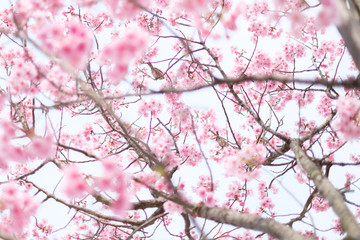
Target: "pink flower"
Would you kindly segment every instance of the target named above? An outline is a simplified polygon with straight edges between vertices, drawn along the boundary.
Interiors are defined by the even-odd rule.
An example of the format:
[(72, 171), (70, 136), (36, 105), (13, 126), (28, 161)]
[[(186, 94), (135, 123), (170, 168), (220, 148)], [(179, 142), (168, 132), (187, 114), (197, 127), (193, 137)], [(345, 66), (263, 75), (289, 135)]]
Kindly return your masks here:
[(313, 209), (317, 212), (322, 212), (328, 210), (330, 206), (329, 205), (326, 199), (325, 199), (321, 197), (314, 197), (312, 201), (312, 205)]
[(128, 189), (128, 182), (129, 182), (127, 177), (118, 164), (116, 159), (110, 159), (106, 159), (102, 161), (103, 169), (104, 167), (103, 175), (99, 177), (94, 178), (94, 184), (99, 190), (103, 191), (112, 196), (113, 200), (109, 208), (119, 215), (123, 215), (126, 210), (130, 209), (131, 205), (130, 198), (131, 198), (131, 194)]
[(77, 3), (82, 6), (90, 6), (97, 3), (99, 1), (97, 0), (76, 0)]
[(82, 69), (86, 66), (92, 44), (92, 37), (90, 29), (85, 28), (83, 24), (75, 19), (70, 21), (65, 25), (60, 25), (57, 23), (46, 23), (38, 32), (38, 37), (46, 50), (52, 53), (66, 61), (73, 67), (78, 69)]
[(335, 232), (341, 235), (344, 235), (344, 231), (342, 229), (340, 220), (336, 219), (334, 221), (333, 219), (334, 226), (333, 228)]
[(334, 24), (338, 24), (340, 21), (340, 12), (336, 3), (336, 0), (321, 0), (322, 5), (322, 9), (318, 14), (317, 19), (316, 17), (317, 22), (316, 23), (320, 29), (321, 28), (326, 27), (334, 23)]
[(356, 139), (360, 137), (360, 128), (359, 123), (360, 119), (359, 115), (360, 107), (360, 102), (358, 98), (347, 96), (344, 97), (340, 97), (337, 102), (338, 118), (333, 125), (334, 129), (339, 132), (342, 137), (346, 140), (351, 140)]
[(207, 10), (209, 1), (205, 0), (180, 0), (178, 3), (179, 10), (180, 9), (184, 9), (186, 12), (191, 13), (195, 15), (198, 15), (206, 11)]
[(46, 158), (51, 155), (52, 145), (52, 137), (53, 136), (49, 135), (43, 138), (35, 135), (29, 136), (31, 142), (27, 146), (18, 145), (13, 141), (17, 137), (15, 125), (8, 121), (4, 120), (0, 122), (0, 141), (8, 144), (0, 144), (0, 167), (6, 169), (9, 161), (23, 162), (37, 158)]
[(229, 176), (238, 176), (243, 178), (247, 178), (247, 179), (256, 177), (259, 173), (257, 171), (251, 172), (246, 172), (246, 168), (252, 168), (261, 164), (265, 161), (266, 148), (260, 144), (250, 144), (241, 149), (237, 153), (230, 156), (225, 159), (225, 168)]
[(19, 233), (23, 230), (26, 225), (30, 222), (30, 217), (35, 214), (38, 207), (38, 203), (34, 200), (30, 194), (26, 192), (20, 192), (17, 185), (14, 183), (9, 183), (4, 186), (1, 193), (1, 199), (2, 207), (10, 211), (10, 227), (14, 232)]
[(296, 173), (295, 174), (295, 179), (301, 184), (306, 182), (306, 178), (305, 180), (301, 171)]
[(90, 51), (92, 43), (92, 36), (90, 31), (83, 26), (83, 24), (76, 20), (71, 20), (67, 25), (68, 33), (68, 37), (61, 41), (61, 45), (59, 48), (58, 53), (60, 57), (66, 60), (73, 66), (80, 69), (84, 68), (86, 65)]
[(256, 166), (263, 163), (265, 160), (266, 149), (263, 145), (259, 144), (251, 144), (246, 146), (242, 149), (239, 158), (240, 156), (241, 161), (247, 164)]
[(144, 115), (144, 117), (148, 117), (150, 112), (152, 117), (156, 117), (162, 112), (162, 108), (163, 104), (159, 101), (153, 99), (149, 101), (147, 101), (143, 100), (140, 105), (138, 111), (139, 115)]
[(111, 204), (110, 207), (113, 211), (114, 213), (119, 215), (122, 216), (124, 215), (126, 210), (129, 210), (131, 206), (130, 197), (129, 193), (128, 193), (125, 188), (124, 191), (120, 191), (123, 193), (118, 196)]
[(53, 137), (49, 134), (45, 137), (43, 137), (35, 136), (31, 138), (31, 143), (28, 147), (27, 145), (27, 149), (26, 153), (27, 153), (29, 157), (33, 158), (37, 158), (44, 159), (50, 156), (52, 152), (53, 146), (52, 147), (53, 141)]
[(164, 210), (170, 213), (170, 214), (179, 213), (177, 214), (184, 212), (184, 208), (180, 205), (170, 201), (166, 201), (164, 204)]
[[(112, 14), (121, 19), (126, 20), (133, 18), (141, 11), (141, 8), (140, 8), (130, 0), (121, 0), (123, 1), (115, 0), (105, 0), (105, 2), (109, 7), (110, 11), (111, 9)], [(146, 8), (147, 8), (150, 2), (149, 0), (142, 0), (142, 1), (138, 3), (140, 4)]]
[(1, 94), (0, 95), (0, 113), (2, 111), (5, 106), (5, 102), (7, 98), (7, 95), (3, 93)]
[(180, 148), (180, 152), (183, 159), (186, 159), (186, 164), (193, 166), (195, 166), (201, 162), (202, 156), (200, 152), (198, 150), (196, 145), (194, 144), (185, 144)]
[(99, 64), (104, 65), (112, 65), (112, 68), (108, 71), (108, 75), (114, 84), (114, 85), (118, 85), (128, 72), (128, 67), (130, 62), (135, 59), (139, 57), (143, 54), (146, 49), (147, 45), (147, 37), (141, 32), (137, 30), (133, 29), (129, 29), (123, 37), (114, 40), (101, 51), (98, 57)]
[(232, 10), (230, 14), (229, 15), (225, 15), (225, 17), (223, 21), (224, 26), (228, 29), (233, 31), (237, 29), (236, 22), (237, 18), (243, 13), (245, 9), (243, 10), (242, 6), (243, 6), (242, 4), (238, 4), (234, 7), (232, 7)]
[(358, 218), (360, 218), (360, 207), (357, 207), (356, 210), (355, 216)]
[(262, 199), (261, 203), (261, 207), (264, 209), (272, 209), (274, 208), (274, 204), (272, 202), (271, 198), (267, 197), (263, 198), (265, 199)]
[(34, 84), (36, 83), (38, 74), (35, 67), (32, 63), (24, 61), (24, 59), (16, 59), (13, 64), (11, 74), (7, 80), (7, 81), (10, 86), (10, 87), (12, 94), (32, 93), (33, 92)]
[(217, 201), (217, 200), (214, 195), (214, 192), (207, 192), (205, 199), (205, 204), (206, 206), (211, 207), (215, 206), (215, 205)]
[[(31, 142), (25, 145), (16, 144), (14, 141), (20, 134), (17, 133), (16, 128), (13, 123), (5, 120), (0, 121), (0, 141), (7, 144), (0, 144), (0, 167), (6, 169), (9, 161), (24, 162), (38, 158), (40, 159), (44, 159), (50, 156), (52, 153), (53, 146), (52, 145), (52, 135), (50, 134), (44, 137), (41, 137), (34, 134), (32, 130), (29, 130), (25, 133)], [(23, 137), (24, 133), (24, 130), (18, 131)]]
[(90, 192), (91, 190), (90, 186), (89, 186), (84, 178), (83, 174), (81, 173), (79, 168), (75, 165), (67, 166), (64, 170), (64, 175), (65, 185), (63, 188), (64, 193), (69, 197), (72, 198), (78, 198), (82, 197)]
[(332, 99), (328, 97), (325, 95), (324, 94), (321, 98), (317, 107), (318, 112), (321, 116), (326, 117), (331, 113), (332, 105)]

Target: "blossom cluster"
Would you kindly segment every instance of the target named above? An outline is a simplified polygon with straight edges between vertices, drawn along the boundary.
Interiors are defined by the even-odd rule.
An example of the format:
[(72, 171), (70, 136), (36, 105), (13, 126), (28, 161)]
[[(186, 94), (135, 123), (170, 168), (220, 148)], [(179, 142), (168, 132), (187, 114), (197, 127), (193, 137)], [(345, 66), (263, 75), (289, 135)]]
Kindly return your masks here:
[(92, 44), (91, 31), (88, 29), (81, 23), (77, 20), (74, 19), (63, 25), (56, 22), (48, 22), (44, 24), (42, 28), (39, 28), (37, 33), (38, 37), (46, 51), (50, 54), (52, 54), (64, 60), (69, 64), (76, 69), (82, 69), (86, 66), (90, 52)]
[(313, 209), (317, 212), (322, 212), (328, 210), (328, 209), (330, 206), (326, 199), (322, 198), (324, 197), (317, 197), (319, 196), (312, 198), (312, 205)]
[(247, 169), (251, 169), (262, 164), (265, 161), (266, 149), (262, 144), (249, 144), (242, 149), (237, 152), (237, 154), (228, 156), (225, 160), (225, 166), (228, 175), (233, 176), (239, 176), (245, 179), (250, 179), (255, 176), (256, 172), (252, 173), (245, 172)]
[(144, 117), (148, 117), (150, 112), (152, 117), (156, 117), (162, 112), (162, 108), (163, 104), (159, 101), (153, 99), (149, 101), (144, 100), (141, 103), (138, 110), (139, 115), (143, 115)]
[(19, 187), (14, 183), (8, 183), (2, 188), (1, 193), (0, 206), (0, 210), (9, 210), (10, 216), (9, 214), (8, 231), (10, 232), (21, 233), (24, 228), (30, 221), (30, 217), (36, 213), (39, 203), (33, 198), (31, 194), (25, 191), (20, 191)]
[(111, 65), (111, 67), (108, 71), (108, 75), (114, 85), (118, 85), (124, 78), (127, 74), (130, 61), (131, 61), (141, 56), (144, 52), (147, 46), (147, 39), (146, 35), (142, 32), (138, 30), (133, 29), (129, 29), (123, 36), (113, 40), (110, 44), (106, 45), (101, 51), (99, 55), (97, 60), (100, 65)]
[(334, 122), (333, 127), (334, 125), (335, 130), (339, 132), (345, 140), (352, 140), (356, 139), (360, 137), (360, 128), (359, 124), (360, 118), (359, 114), (360, 108), (360, 101), (358, 98), (347, 96), (343, 97), (340, 97), (337, 102), (338, 119)]
[(12, 94), (28, 94), (32, 95), (36, 94), (39, 90), (35, 87), (38, 83), (38, 79), (40, 78), (36, 69), (32, 63), (28, 61), (25, 62), (21, 59), (15, 59), (12, 66), (12, 70), (11, 74), (8, 78), (7, 81), (10, 87)]
[(36, 135), (29, 130), (28, 132), (25, 132), (30, 142), (24, 146), (20, 144), (15, 141), (18, 136), (16, 126), (10, 122), (6, 121), (1, 121), (0, 124), (1, 128), (0, 137), (0, 141), (7, 144), (0, 144), (0, 166), (3, 170), (7, 169), (9, 164), (11, 161), (18, 162), (25, 162), (29, 160), (38, 159), (45, 159), (52, 155), (52, 142), (53, 140), (51, 134), (47, 134), (44, 138)]
[[(118, 214), (123, 215), (125, 210), (128, 210), (130, 207), (130, 201), (131, 195), (128, 189), (128, 180), (125, 174), (117, 163), (116, 159), (110, 159), (112, 158), (102, 160), (103, 173), (102, 176), (97, 176), (91, 177), (83, 174), (81, 168), (75, 165), (72, 165), (64, 169), (64, 182), (63, 190), (66, 195), (72, 199), (84, 197), (97, 191), (104, 192), (108, 193), (112, 198), (110, 208), (114, 213)], [(86, 180), (91, 178), (93, 183), (91, 184)]]

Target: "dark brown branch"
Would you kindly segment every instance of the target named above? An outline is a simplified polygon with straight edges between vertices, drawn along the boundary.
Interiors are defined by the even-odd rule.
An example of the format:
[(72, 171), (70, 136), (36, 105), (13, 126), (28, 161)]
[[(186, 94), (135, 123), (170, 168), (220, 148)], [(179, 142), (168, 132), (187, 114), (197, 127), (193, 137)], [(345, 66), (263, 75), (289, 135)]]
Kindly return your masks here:
[(20, 180), (25, 178), (29, 176), (34, 174), (42, 168), (48, 163), (51, 161), (48, 160), (46, 160), (43, 162), (37, 167), (33, 170), (23, 175), (16, 178), (15, 180)]
[(99, 158), (95, 155), (84, 150), (69, 146), (63, 145), (65, 144), (58, 143), (58, 147), (59, 146), (63, 148), (71, 150), (82, 153), (83, 154), (88, 157), (93, 158), (98, 160)]
[(299, 215), (299, 216), (293, 219), (291, 219), (291, 222), (290, 220), (288, 224), (291, 228), (293, 224), (293, 223), (297, 221), (301, 221), (305, 216), (305, 215), (310, 209), (309, 207), (312, 202), (313, 199), (318, 191), (317, 190), (316, 188), (310, 195), (305, 203), (305, 204), (302, 211)]

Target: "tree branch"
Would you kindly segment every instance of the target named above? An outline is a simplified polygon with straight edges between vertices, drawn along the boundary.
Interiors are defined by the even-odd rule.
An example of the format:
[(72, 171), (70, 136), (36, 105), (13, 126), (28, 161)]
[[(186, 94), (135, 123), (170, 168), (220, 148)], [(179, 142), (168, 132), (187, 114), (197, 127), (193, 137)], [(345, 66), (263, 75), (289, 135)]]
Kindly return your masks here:
[(295, 231), (289, 227), (279, 223), (274, 220), (270, 219), (266, 219), (256, 215), (238, 212), (237, 211), (222, 209), (215, 207), (209, 208), (205, 206), (201, 206), (197, 213), (200, 217), (212, 220), (218, 222), (230, 224), (234, 226), (266, 232), (272, 236), (281, 240), (305, 240), (316, 239), (306, 237)]
[(342, 37), (355, 63), (358, 69), (360, 69), (360, 27), (359, 22), (353, 14), (351, 14), (350, 10), (346, 8), (345, 3), (345, 1), (338, 0), (337, 2), (338, 8), (338, 12), (340, 13), (341, 19), (341, 23), (337, 26), (338, 30)]
[(343, 197), (336, 189), (327, 178), (322, 175), (321, 171), (313, 161), (306, 155), (305, 151), (301, 148), (300, 144), (297, 140), (293, 139), (290, 144), (290, 146), (294, 153), (298, 164), (308, 175), (314, 182), (317, 188), (322, 195), (324, 197), (328, 200), (334, 211), (339, 217), (342, 229), (348, 233), (346, 240), (356, 240), (360, 239), (360, 228), (356, 221), (354, 217), (346, 205)]

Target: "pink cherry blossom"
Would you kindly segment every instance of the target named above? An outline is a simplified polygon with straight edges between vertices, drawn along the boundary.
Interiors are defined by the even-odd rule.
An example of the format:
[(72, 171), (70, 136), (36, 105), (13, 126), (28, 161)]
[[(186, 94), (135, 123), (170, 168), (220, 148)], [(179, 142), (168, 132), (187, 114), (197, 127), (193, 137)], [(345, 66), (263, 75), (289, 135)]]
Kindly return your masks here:
[(332, 101), (330, 98), (325, 95), (323, 95), (319, 104), (317, 107), (317, 109), (320, 114), (325, 117), (329, 115), (331, 113)]
[(76, 1), (79, 5), (86, 6), (90, 6), (97, 3), (99, 0), (76, 0)]
[(226, 14), (224, 19), (223, 22), (224, 26), (230, 30), (234, 31), (235, 29), (236, 31), (237, 27), (236, 22), (239, 16), (245, 12), (244, 5), (240, 4), (235, 5), (237, 6), (232, 6), (231, 8), (231, 12)]
[(326, 200), (326, 199), (319, 197), (314, 197), (312, 201), (312, 207), (313, 207), (315, 211), (320, 212), (326, 211), (329, 207), (329, 205), (327, 201)]
[(340, 20), (340, 16), (338, 8), (338, 6), (335, 0), (323, 0), (321, 1), (322, 5), (322, 9), (319, 13), (316, 20), (317, 20), (317, 23), (320, 28), (325, 27), (331, 24), (332, 23), (338, 24)]
[(141, 10), (141, 9), (137, 4), (139, 4), (144, 7), (148, 7), (150, 1), (148, 0), (144, 0), (140, 2), (142, 3), (134, 3), (133, 1), (127, 0), (122, 1), (112, 0), (105, 0), (105, 2), (108, 6), (113, 15), (120, 18), (121, 19), (127, 19), (135, 17)]
[(47, 134), (45, 137), (35, 136), (31, 138), (31, 144), (28, 145), (26, 153), (28, 154), (30, 158), (38, 158), (43, 159), (48, 157), (52, 155), (53, 149), (53, 137), (51, 134)]
[(349, 140), (356, 139), (360, 137), (359, 116), (360, 106), (360, 102), (358, 98), (347, 96), (344, 97), (340, 97), (337, 102), (338, 118), (334, 124), (334, 128), (342, 135), (345, 140)]
[[(251, 177), (251, 173), (246, 173), (246, 167), (252, 167), (257, 166), (262, 164), (265, 159), (266, 149), (263, 145), (257, 144), (253, 144), (255, 145), (249, 145), (244, 148), (237, 153), (236, 155), (230, 156), (225, 159), (225, 167), (227, 170), (227, 174), (233, 176), (237, 176), (245, 178)], [(255, 171), (252, 176), (255, 177), (257, 173)]]
[[(142, 0), (15, 0), (0, 9), (0, 217), (0, 237), (23, 239), (148, 239), (152, 238), (177, 239), (282, 239), (312, 237), (324, 240), (330, 238), (340, 239), (343, 234), (360, 240), (359, 209), (353, 207), (360, 192), (360, 183), (357, 172), (360, 157), (359, 142), (360, 135), (358, 69), (360, 65), (356, 50), (357, 22), (353, 1), (323, 0), (248, 0), (244, 1), (226, 0)], [(151, 63), (167, 75), (163, 80), (154, 81), (147, 63)], [(294, 199), (315, 213), (310, 221), (300, 208), (288, 206)], [(259, 218), (248, 226), (235, 221), (239, 216), (243, 219)], [(325, 190), (318, 179), (329, 179)], [(331, 191), (340, 191), (340, 196), (332, 195)]]
[(32, 93), (30, 94), (36, 93), (35, 86), (38, 82), (38, 73), (33, 63), (29, 62), (24, 62), (23, 60), (19, 59), (15, 59), (12, 67), (12, 71), (10, 76), (7, 81), (9, 83), (11, 91), (14, 94), (21, 94), (23, 93), (27, 94)]
[(360, 207), (357, 207), (356, 210), (356, 217), (359, 218), (360, 218)]
[(156, 117), (161, 113), (162, 109), (162, 103), (153, 99), (154, 100), (149, 101), (145, 101), (147, 100), (142, 101), (139, 107), (138, 113), (140, 114), (138, 115), (143, 115), (146, 117), (148, 117), (150, 113), (152, 117)]
[(165, 202), (164, 207), (165, 211), (166, 211), (172, 214), (176, 213), (180, 214), (180, 213), (184, 212), (184, 208), (180, 205), (170, 201), (166, 201), (168, 202)]
[(3, 187), (1, 191), (2, 195), (1, 202), (2, 208), (5, 208), (9, 210), (10, 214), (9, 218), (10, 222), (9, 223), (10, 229), (16, 233), (21, 233), (22, 231), (30, 221), (30, 217), (34, 215), (39, 205), (33, 198), (30, 193), (24, 192), (20, 192), (18, 186), (14, 183), (8, 183)]
[(64, 192), (68, 197), (73, 198), (78, 198), (83, 197), (91, 192), (91, 188), (86, 181), (85, 177), (81, 172), (80, 168), (75, 165), (67, 166), (64, 170), (64, 178), (65, 184), (63, 188)]
[(92, 40), (91, 31), (85, 27), (82, 23), (75, 19), (73, 19), (65, 25), (60, 25), (54, 22), (45, 23), (43, 27), (38, 30), (38, 38), (42, 43), (46, 50), (55, 55), (66, 61), (73, 67), (76, 69), (83, 69), (87, 62), (92, 44)]
[(182, 1), (178, 1), (177, 4), (179, 8), (191, 13), (195, 15), (201, 14), (201, 13), (206, 11), (209, 3), (209, 1), (203, 0), (186, 0)]
[(124, 34), (125, 35), (113, 41), (113, 42), (103, 48), (98, 58), (98, 62), (102, 65), (112, 65), (110, 69), (108, 74), (110, 78), (114, 85), (118, 85), (123, 78), (127, 75), (129, 62), (139, 57), (143, 54), (145, 49), (147, 45), (147, 37), (141, 32), (135, 29), (131, 29)]
[(53, 152), (53, 147), (52, 143), (53, 141), (53, 137), (50, 133), (43, 137), (35, 135), (31, 130), (28, 131), (29, 135), (26, 141), (30, 142), (25, 145), (17, 144), (15, 140), (20, 134), (25, 135), (22, 131), (16, 129), (16, 127), (12, 122), (6, 121), (0, 121), (1, 130), (0, 133), (0, 139), (2, 142), (6, 142), (9, 144), (0, 144), (0, 162), (1, 168), (6, 169), (12, 161), (21, 162), (25, 162), (29, 160), (40, 159), (44, 159), (50, 157)]
[(114, 158), (110, 158), (102, 161), (103, 170), (102, 176), (96, 177), (94, 180), (94, 187), (95, 187), (114, 196), (113, 201), (110, 206), (111, 210), (113, 210), (115, 214), (123, 215), (131, 206), (130, 202), (131, 194), (129, 190), (128, 185), (129, 181), (126, 175), (122, 172), (121, 167)]

